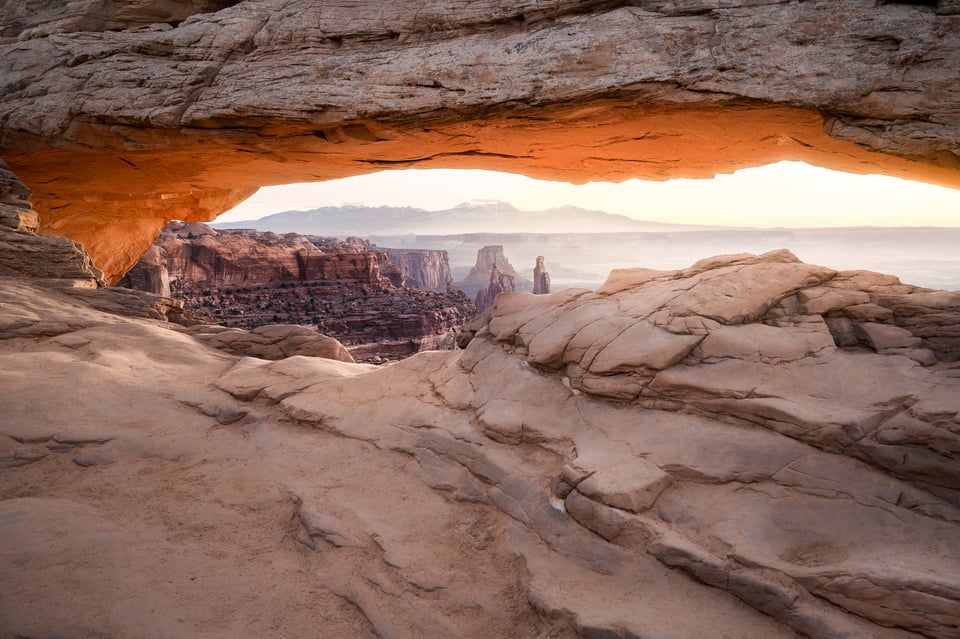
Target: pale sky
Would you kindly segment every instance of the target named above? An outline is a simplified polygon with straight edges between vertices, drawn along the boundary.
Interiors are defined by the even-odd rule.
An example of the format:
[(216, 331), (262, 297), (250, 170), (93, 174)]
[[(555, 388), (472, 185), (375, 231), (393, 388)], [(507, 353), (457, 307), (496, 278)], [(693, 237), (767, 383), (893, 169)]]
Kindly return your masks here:
[(539, 210), (567, 204), (624, 215), (641, 220), (678, 223), (768, 227), (871, 226), (960, 226), (960, 191), (886, 176), (844, 174), (796, 162), (781, 162), (705, 180), (680, 179), (661, 182), (630, 180), (620, 183), (590, 183), (583, 185), (535, 180), (519, 175), (478, 170), (439, 169), (391, 171), (317, 183), (267, 187), (216, 220), (221, 221), (251, 220), (282, 211), (351, 204), (409, 206), (438, 211), (471, 200), (502, 200), (524, 210)]

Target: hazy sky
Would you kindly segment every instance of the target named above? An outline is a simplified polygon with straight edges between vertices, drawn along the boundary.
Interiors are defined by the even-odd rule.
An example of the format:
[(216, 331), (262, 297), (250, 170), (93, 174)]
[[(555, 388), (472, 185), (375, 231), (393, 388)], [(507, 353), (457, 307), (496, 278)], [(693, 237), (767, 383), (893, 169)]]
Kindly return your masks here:
[(796, 162), (783, 162), (705, 180), (684, 179), (659, 182), (632, 180), (621, 183), (590, 183), (583, 185), (535, 180), (518, 175), (486, 171), (445, 169), (390, 171), (319, 183), (267, 187), (219, 218), (218, 222), (255, 219), (277, 212), (349, 204), (411, 206), (432, 210), (446, 209), (466, 201), (483, 199), (506, 201), (523, 210), (538, 210), (566, 204), (618, 213), (642, 220), (697, 224), (717, 224), (741, 226), (960, 226), (960, 191), (883, 176), (858, 176), (831, 171)]

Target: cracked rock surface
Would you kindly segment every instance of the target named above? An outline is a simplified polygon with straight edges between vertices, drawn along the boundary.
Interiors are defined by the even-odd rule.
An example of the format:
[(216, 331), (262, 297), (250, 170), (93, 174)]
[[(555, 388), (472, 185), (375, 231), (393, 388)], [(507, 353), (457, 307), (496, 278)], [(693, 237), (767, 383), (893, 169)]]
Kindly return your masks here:
[(599, 290), (503, 295), (471, 329), (472, 339), (461, 352), (426, 352), (382, 368), (300, 355), (272, 361), (220, 352), (161, 322), (80, 310), (83, 297), (66, 299), (21, 280), (0, 279), (3, 321), (11, 308), (41, 304), (52, 332), (6, 333), (0, 343), (0, 582), (19, 585), (0, 600), (0, 634), (31, 636), (71, 633), (127, 636), (576, 637), (739, 637), (953, 638), (960, 632), (960, 378), (958, 338), (960, 293), (921, 290), (876, 273), (830, 271), (779, 252), (712, 258), (677, 272), (618, 271)]
[(72, 0), (38, 6), (26, 0), (11, 0), (0, 5), (0, 152), (31, 189), (46, 232), (81, 241), (112, 284), (142, 255), (168, 220), (210, 221), (264, 185), (324, 180), (394, 168), (484, 168), (575, 182), (643, 178), (703, 177), (787, 159), (859, 173), (882, 173), (960, 187), (960, 1), (932, 2), (699, 0), (521, 0), (395, 0), (193, 0), (186, 2), (127, 0)]

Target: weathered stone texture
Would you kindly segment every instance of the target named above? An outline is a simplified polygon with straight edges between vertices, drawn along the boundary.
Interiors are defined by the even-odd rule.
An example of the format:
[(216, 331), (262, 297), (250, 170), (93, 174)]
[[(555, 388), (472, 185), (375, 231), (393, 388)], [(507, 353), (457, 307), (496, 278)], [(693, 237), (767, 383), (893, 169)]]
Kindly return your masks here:
[(512, 292), (516, 291), (515, 276), (506, 273), (502, 273), (495, 262), (491, 267), (488, 286), (479, 291), (476, 295), (474, 303), (478, 312), (482, 312), (493, 305), (498, 295), (502, 293)]
[(94, 266), (89, 256), (80, 244), (66, 238), (36, 234), (39, 227), (39, 215), (33, 209), (29, 200), (31, 192), (9, 169), (0, 159), (0, 276), (16, 276), (60, 280), (63, 284), (87, 287), (95, 287), (103, 284), (103, 273)]
[(455, 288), (446, 250), (397, 249), (385, 248), (389, 261), (399, 267), (401, 271), (412, 281), (412, 287), (427, 291), (440, 292), (446, 292)]
[[(960, 320), (960, 293), (922, 290), (872, 272), (840, 272), (805, 264), (785, 251), (713, 258), (678, 271), (620, 270), (599, 291), (567, 290), (545, 295), (507, 294), (472, 324), (465, 350), (425, 353), (380, 368), (298, 354), (345, 357), (338, 344), (302, 327), (274, 326), (251, 332), (205, 326), (183, 328), (109, 311), (118, 289), (52, 289), (0, 276), (0, 485), (8, 497), (0, 503), (0, 582), (18, 584), (3, 598), (0, 633), (12, 636), (139, 636), (146, 626), (166, 635), (283, 636), (416, 637), (673, 637), (954, 639), (960, 626), (960, 482), (960, 352), (949, 328)], [(827, 318), (850, 324), (842, 345)], [(212, 601), (230, 614), (210, 615)], [(690, 313), (692, 299), (709, 315)]]
[(218, 231), (200, 223), (173, 222), (166, 227), (154, 245), (121, 280), (121, 286), (172, 296), (191, 313), (206, 320), (235, 328), (254, 328), (272, 324), (307, 324), (344, 343), (358, 360), (397, 360), (420, 351), (452, 349), (463, 324), (476, 310), (465, 295), (444, 285), (443, 292), (421, 290), (417, 276), (435, 285), (445, 272), (449, 282), (449, 268), (444, 251), (401, 251), (403, 268), (390, 261), (389, 253), (355, 237), (345, 241), (330, 238), (251, 231)]
[(265, 184), (336, 178), (380, 168), (419, 167), (496, 168), (573, 181), (706, 176), (790, 158), (854, 172), (880, 172), (960, 186), (960, 96), (955, 71), (960, 60), (960, 14), (955, 3), (878, 3), (871, 0), (772, 2), (709, 0), (686, 2), (547, 1), (499, 2), (311, 2), (307, 0), (168, 3), (78, 0), (38, 10), (26, 2), (7, 2), (0, 10), (0, 152), (33, 189), (46, 231), (81, 240), (112, 283), (138, 258), (169, 219), (209, 220)]
[(354, 359), (338, 340), (321, 334), (310, 328), (302, 326), (277, 324), (259, 327), (249, 331), (241, 329), (212, 325), (198, 325), (184, 331), (205, 344), (236, 355), (271, 360), (278, 360), (294, 356), (318, 357), (353, 363)]

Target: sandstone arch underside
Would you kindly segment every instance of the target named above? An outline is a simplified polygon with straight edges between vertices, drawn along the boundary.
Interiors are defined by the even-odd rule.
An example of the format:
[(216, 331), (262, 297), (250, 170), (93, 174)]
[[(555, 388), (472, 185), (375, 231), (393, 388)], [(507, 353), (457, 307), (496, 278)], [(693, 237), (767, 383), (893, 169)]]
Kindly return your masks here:
[(878, 3), (873, 0), (811, 1), (702, 0), (648, 1), (559, 0), (399, 2), (278, 0), (247, 2), (196, 0), (186, 3), (74, 0), (46, 10), (22, 0), (0, 6), (0, 155), (31, 188), (45, 231), (81, 241), (111, 282), (121, 277), (169, 219), (210, 220), (264, 185), (330, 179), (390, 168), (489, 168), (577, 182), (641, 178), (703, 177), (787, 158), (851, 172), (876, 172), (960, 187), (960, 0), (931, 3)]

